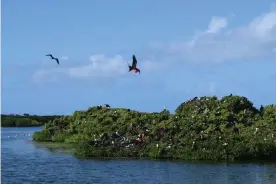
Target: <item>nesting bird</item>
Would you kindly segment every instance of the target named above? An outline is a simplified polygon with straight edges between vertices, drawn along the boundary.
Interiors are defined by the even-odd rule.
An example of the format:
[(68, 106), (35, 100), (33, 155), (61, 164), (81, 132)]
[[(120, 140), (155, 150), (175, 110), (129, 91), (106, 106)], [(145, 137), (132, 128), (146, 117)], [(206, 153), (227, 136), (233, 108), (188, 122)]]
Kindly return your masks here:
[(261, 104), (260, 111), (260, 113), (263, 114), (264, 108)]
[(110, 108), (110, 105), (109, 104), (105, 104), (104, 103), (105, 107)]

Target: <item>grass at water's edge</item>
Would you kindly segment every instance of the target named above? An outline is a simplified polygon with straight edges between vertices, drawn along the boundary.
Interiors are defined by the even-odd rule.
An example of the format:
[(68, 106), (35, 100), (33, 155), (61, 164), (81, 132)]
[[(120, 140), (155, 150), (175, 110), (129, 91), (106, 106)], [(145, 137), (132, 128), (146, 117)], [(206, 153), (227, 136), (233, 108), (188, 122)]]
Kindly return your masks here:
[(46, 146), (53, 147), (65, 148), (68, 147), (74, 147), (75, 144), (70, 143), (58, 142), (42, 142), (32, 141), (33, 144)]
[(193, 160), (177, 159), (161, 158), (141, 157), (118, 157), (120, 156), (114, 157), (85, 157), (77, 156), (76, 153), (75, 144), (56, 142), (40, 142), (32, 141), (36, 146), (38, 148), (47, 148), (47, 150), (52, 152), (64, 154), (68, 154), (76, 156), (78, 159), (83, 160), (88, 160), (105, 161), (120, 160), (127, 161), (144, 160), (149, 161), (168, 162), (172, 162), (181, 163), (181, 162), (189, 164), (215, 164), (213, 165), (220, 164), (253, 164), (264, 165), (262, 164), (269, 165), (275, 165), (276, 168), (276, 159), (275, 161), (263, 160), (231, 160), (233, 161), (229, 160), (228, 161), (224, 160)]
[(31, 141), (31, 142), (36, 148), (41, 149), (39, 148), (46, 149), (51, 152), (59, 153), (74, 154), (76, 150), (75, 151), (75, 146), (74, 144), (58, 142), (43, 142)]
[(209, 160), (195, 159), (173, 158), (159, 158), (147, 156), (146, 157), (140, 156), (90, 156), (92, 157), (86, 156), (81, 156), (77, 154), (76, 149), (77, 144), (60, 142), (40, 142), (32, 141), (33, 144), (38, 148), (45, 148), (49, 151), (57, 153), (66, 154), (70, 154), (77, 157), (78, 159), (85, 160), (97, 160), (101, 161), (106, 160), (143, 160), (158, 161), (181, 162), (197, 164), (275, 164), (276, 167), (276, 158), (272, 160), (260, 159), (251, 159), (245, 160), (247, 159), (233, 160)]

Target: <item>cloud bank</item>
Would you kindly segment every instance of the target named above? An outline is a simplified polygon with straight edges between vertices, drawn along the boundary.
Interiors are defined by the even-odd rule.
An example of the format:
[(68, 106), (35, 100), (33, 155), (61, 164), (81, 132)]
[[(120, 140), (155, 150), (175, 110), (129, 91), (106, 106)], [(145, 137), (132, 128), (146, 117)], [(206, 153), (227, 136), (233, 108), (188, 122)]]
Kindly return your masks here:
[(185, 42), (175, 43), (172, 44), (167, 48), (162, 47), (163, 51), (172, 54), (177, 55), (187, 61), (196, 62), (220, 62), (234, 60), (257, 59), (263, 57), (268, 57), (275, 56), (276, 40), (276, 9), (255, 18), (246, 25), (234, 28), (228, 28), (228, 19), (221, 17), (212, 17), (207, 29), (195, 34), (191, 40)]
[[(104, 78), (117, 77), (121, 77), (125, 76), (128, 72), (128, 67), (127, 63), (131, 64), (133, 59), (129, 60), (124, 59), (122, 56), (118, 55), (111, 57), (106, 56), (102, 54), (90, 56), (89, 63), (78, 66), (64, 68), (61, 63), (60, 67), (57, 68), (43, 69), (36, 71), (33, 76), (34, 81), (38, 83), (41, 82), (47, 82), (54, 81), (58, 75), (63, 75), (75, 78)], [(162, 65), (161, 66), (156, 63), (149, 60), (145, 60), (139, 61), (139, 57), (136, 56), (139, 62), (137, 66), (141, 71), (141, 73), (146, 73), (153, 70), (159, 69)]]
[[(229, 28), (228, 18), (213, 16), (206, 30), (195, 33), (193, 37), (189, 40), (177, 43), (172, 43), (168, 45), (162, 45), (162, 43), (155, 44), (150, 47), (152, 53), (146, 54), (148, 55), (143, 57), (151, 58), (149, 59), (140, 61), (138, 55), (138, 66), (143, 74), (148, 72), (153, 69), (158, 70), (163, 69), (175, 63), (174, 60), (185, 62), (201, 63), (204, 62), (220, 62), (238, 60), (243, 60), (265, 58), (276, 58), (276, 10), (272, 9), (271, 11), (263, 14), (253, 19), (248, 23), (239, 27)], [(128, 73), (127, 61), (131, 63), (131, 57), (126, 59), (119, 55), (111, 57), (101, 54), (99, 55), (94, 55), (90, 57), (90, 62), (84, 65), (66, 68), (63, 68), (62, 63), (60, 68), (48, 69), (42, 69), (34, 73), (33, 78), (37, 81), (43, 81), (43, 79), (54, 80), (60, 74), (76, 78), (96, 78), (121, 77)], [(152, 56), (159, 52), (164, 59), (162, 61)], [(67, 57), (63, 57), (63, 59), (68, 59)], [(167, 59), (168, 61), (163, 61)]]

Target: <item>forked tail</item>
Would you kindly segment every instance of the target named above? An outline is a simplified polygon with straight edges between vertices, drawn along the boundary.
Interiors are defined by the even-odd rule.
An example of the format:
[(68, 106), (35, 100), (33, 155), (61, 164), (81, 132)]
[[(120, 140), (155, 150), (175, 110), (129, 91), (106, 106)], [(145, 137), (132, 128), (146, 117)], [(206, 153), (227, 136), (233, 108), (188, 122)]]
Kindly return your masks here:
[(132, 69), (132, 68), (129, 64), (128, 68), (129, 66), (129, 71), (133, 70)]

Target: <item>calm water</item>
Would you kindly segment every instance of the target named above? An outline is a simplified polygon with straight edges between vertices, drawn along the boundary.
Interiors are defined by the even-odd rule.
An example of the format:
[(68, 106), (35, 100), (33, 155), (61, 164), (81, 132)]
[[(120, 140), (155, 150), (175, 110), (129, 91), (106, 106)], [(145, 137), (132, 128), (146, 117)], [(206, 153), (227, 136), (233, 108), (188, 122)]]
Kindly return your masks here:
[[(266, 183), (276, 184), (276, 164), (211, 164), (161, 161), (135, 160), (107, 160), (103, 161), (97, 160), (80, 160), (68, 154), (50, 151), (46, 146), (37, 146), (31, 142), (31, 138), (28, 134), (41, 129), (39, 128), (1, 128), (2, 132), (2, 174), (2, 184), (25, 184), (62, 183), (66, 184), (77, 183), (84, 184), (88, 183), (99, 184), (159, 184), (195, 184), (199, 183), (206, 184), (268, 184)], [(17, 137), (13, 137), (17, 134)]]

